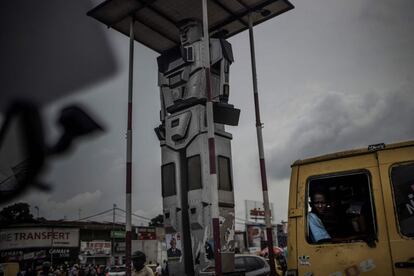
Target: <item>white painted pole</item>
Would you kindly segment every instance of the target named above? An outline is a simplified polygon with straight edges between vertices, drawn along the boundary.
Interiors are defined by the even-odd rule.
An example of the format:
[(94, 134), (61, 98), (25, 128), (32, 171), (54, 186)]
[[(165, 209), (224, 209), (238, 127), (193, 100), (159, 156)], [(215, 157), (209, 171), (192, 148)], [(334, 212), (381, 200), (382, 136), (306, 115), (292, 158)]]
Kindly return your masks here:
[(127, 134), (127, 149), (126, 172), (126, 235), (125, 239), (126, 245), (126, 275), (129, 276), (131, 275), (131, 257), (132, 217), (132, 128), (133, 86), (133, 70), (134, 48), (134, 20), (131, 15), (130, 25), (130, 29), (129, 58), (129, 67), (128, 90), (128, 111)]
[(265, 215), (265, 222), (266, 228), (269, 259), (271, 271), (271, 276), (276, 276), (275, 261), (273, 247), (273, 234), (271, 220), (271, 215), (270, 211), (267, 181), (264, 152), (263, 145), (263, 141), (262, 130), (263, 126), (260, 119), (260, 113), (258, 91), (257, 79), (256, 66), (255, 53), (252, 20), (250, 12), (248, 16), (249, 24), (249, 32), (250, 46), (251, 56), (252, 74), (253, 84), (254, 100), (256, 123), (257, 138), (258, 146), (260, 169), (262, 186), (263, 200)]
[(222, 276), (221, 251), (220, 234), (219, 217), (217, 173), (216, 164), (215, 141), (213, 109), (211, 80), (210, 65), (209, 29), (208, 31), (208, 13), (207, 0), (202, 0), (203, 26), (204, 58), (203, 56), (206, 79), (207, 100), (206, 105), (207, 124), (208, 132), (209, 164), (210, 169), (209, 184), (211, 188), (211, 207), (212, 225), (214, 244), (215, 274), (217, 276)]

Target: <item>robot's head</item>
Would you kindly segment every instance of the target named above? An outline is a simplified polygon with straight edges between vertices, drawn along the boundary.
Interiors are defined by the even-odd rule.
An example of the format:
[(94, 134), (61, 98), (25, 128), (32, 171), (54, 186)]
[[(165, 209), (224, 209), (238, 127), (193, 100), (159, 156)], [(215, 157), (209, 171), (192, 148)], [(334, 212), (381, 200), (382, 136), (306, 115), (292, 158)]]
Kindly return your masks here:
[(192, 44), (193, 42), (201, 40), (203, 34), (202, 29), (202, 24), (199, 20), (195, 19), (183, 19), (179, 24), (180, 36), (181, 44), (182, 46), (186, 46)]

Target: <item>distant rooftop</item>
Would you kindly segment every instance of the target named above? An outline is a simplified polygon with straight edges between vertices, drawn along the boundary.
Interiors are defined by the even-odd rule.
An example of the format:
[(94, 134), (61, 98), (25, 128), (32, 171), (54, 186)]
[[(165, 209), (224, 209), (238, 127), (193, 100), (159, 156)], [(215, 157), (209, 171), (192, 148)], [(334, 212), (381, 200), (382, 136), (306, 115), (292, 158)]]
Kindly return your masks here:
[(55, 220), (43, 220), (39, 221), (29, 222), (23, 223), (19, 223), (3, 225), (2, 224), (1, 228), (9, 228), (42, 227), (75, 227), (83, 229), (112, 229), (113, 227), (118, 229), (120, 228), (124, 228), (125, 224), (116, 223), (108, 222), (83, 221), (77, 221)]

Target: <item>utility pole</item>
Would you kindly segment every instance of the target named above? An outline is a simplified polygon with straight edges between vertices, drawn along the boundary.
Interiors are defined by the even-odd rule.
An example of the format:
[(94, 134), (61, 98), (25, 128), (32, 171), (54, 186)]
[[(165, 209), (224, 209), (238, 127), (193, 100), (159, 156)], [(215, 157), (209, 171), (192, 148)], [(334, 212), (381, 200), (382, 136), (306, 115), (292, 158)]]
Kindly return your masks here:
[(253, 86), (254, 102), (255, 110), (256, 126), (260, 168), (264, 208), (268, 250), (270, 267), (272, 276), (276, 276), (275, 261), (273, 247), (273, 234), (271, 220), (270, 216), (271, 216), (269, 204), (268, 188), (267, 181), (265, 161), (264, 151), (263, 146), (263, 139), (262, 132), (263, 124), (261, 123), (260, 114), (259, 101), (257, 79), (256, 64), (254, 42), (252, 16), (250, 12), (248, 16), (249, 26), (249, 32), (250, 46), (251, 58), (252, 72)]
[(112, 208), (113, 216), (111, 238), (111, 260), (112, 264), (115, 264), (114, 249), (115, 249), (114, 240), (114, 236), (115, 220), (115, 213), (117, 206), (116, 204), (113, 204), (113, 210)]
[(52, 236), (51, 243), (50, 258), (51, 267), (53, 267), (53, 261), (54, 245), (54, 238), (53, 238), (54, 236), (53, 231), (54, 233), (54, 228), (52, 228)]
[(115, 211), (117, 207), (117, 205), (115, 204), (113, 204), (113, 229), (115, 225)]
[(130, 39), (129, 44), (129, 66), (128, 89), (128, 110), (127, 133), (127, 149), (126, 172), (126, 231), (125, 235), (126, 249), (126, 275), (129, 276), (131, 275), (131, 244), (132, 232), (131, 234), (132, 226), (132, 183), (132, 124), (133, 92), (133, 70), (134, 48), (134, 19), (132, 14), (130, 19), (129, 34)]

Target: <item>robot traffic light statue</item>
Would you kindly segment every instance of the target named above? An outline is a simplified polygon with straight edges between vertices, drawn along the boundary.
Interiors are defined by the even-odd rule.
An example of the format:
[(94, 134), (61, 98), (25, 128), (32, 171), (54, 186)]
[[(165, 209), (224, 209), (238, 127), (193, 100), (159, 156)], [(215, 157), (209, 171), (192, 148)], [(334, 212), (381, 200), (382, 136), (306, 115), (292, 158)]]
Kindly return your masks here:
[[(157, 58), (159, 73), (158, 84), (160, 88), (161, 109), (160, 114), (161, 125), (155, 129), (160, 142), (162, 155), (162, 185), (163, 207), (170, 275), (194, 275), (214, 263), (214, 247), (211, 220), (212, 192), (209, 183), (209, 152), (207, 132), (206, 104), (207, 98), (207, 77), (203, 65), (204, 46), (201, 22), (194, 19), (180, 21), (180, 33), (181, 45), (164, 53)], [(221, 253), (224, 272), (234, 270), (234, 196), (232, 179), (231, 144), (232, 135), (225, 131), (224, 125), (237, 125), (240, 111), (228, 103), (229, 93), (229, 69), (233, 59), (231, 45), (222, 38), (210, 38), (210, 48), (211, 88), (213, 96), (213, 109), (215, 128), (215, 136), (219, 202)]]

